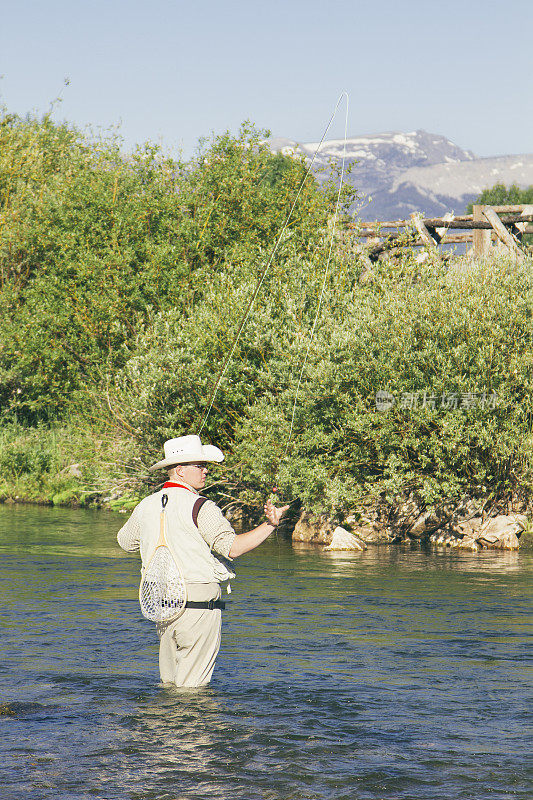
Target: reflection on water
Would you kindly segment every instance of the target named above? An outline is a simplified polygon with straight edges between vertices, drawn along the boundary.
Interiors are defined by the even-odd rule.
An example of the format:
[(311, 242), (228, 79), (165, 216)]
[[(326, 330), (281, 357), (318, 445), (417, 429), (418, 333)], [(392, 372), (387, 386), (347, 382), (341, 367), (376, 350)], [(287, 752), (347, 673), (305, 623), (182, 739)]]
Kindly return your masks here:
[(1, 749), (4, 772), (2, 799), (11, 800), (145, 799), (339, 800), (484, 800), (531, 799), (526, 720), (530, 672), (527, 644), (533, 559), (529, 553), (476, 553), (381, 546), (359, 553), (333, 553), (274, 540), (240, 559), (230, 610), (225, 615), (222, 647), (212, 685), (196, 692), (158, 687), (156, 633), (142, 618), (136, 602), (140, 562), (119, 550), (114, 537), (124, 518), (118, 514), (0, 506), (0, 566), (4, 600), (0, 668)]

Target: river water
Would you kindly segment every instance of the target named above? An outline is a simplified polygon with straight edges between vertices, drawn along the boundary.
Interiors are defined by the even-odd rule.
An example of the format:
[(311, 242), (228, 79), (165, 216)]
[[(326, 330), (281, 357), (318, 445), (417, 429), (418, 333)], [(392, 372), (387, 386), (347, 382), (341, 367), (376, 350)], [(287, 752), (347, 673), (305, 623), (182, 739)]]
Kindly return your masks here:
[(153, 626), (142, 619), (136, 602), (139, 560), (119, 550), (114, 537), (125, 517), (101, 512), (0, 506), (0, 570), (3, 602), (0, 677), (2, 800), (142, 800), (464, 800), (532, 799), (527, 704), (532, 678), (527, 648), (533, 553), (467, 553), (382, 546), (360, 553), (330, 553), (273, 539), (240, 559), (230, 607), (224, 614), (223, 642), (211, 686), (192, 692), (158, 687), (157, 642)]

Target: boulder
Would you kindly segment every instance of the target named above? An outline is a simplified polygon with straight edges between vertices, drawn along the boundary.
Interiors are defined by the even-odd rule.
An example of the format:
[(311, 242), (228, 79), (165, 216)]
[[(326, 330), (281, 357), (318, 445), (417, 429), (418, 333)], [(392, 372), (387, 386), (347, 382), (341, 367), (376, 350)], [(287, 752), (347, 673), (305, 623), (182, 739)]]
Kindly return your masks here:
[(303, 514), (295, 525), (292, 535), (293, 541), (304, 542), (329, 545), (332, 541), (333, 533), (338, 524), (325, 515), (320, 515), (315, 517), (305, 514)]
[(419, 519), (422, 513), (421, 503), (415, 495), (412, 492), (400, 505), (396, 507), (394, 514), (394, 525), (399, 528), (408, 529)]
[(432, 533), (442, 526), (444, 520), (436, 511), (432, 510), (420, 514), (408, 528), (407, 531), (409, 537), (419, 539), (426, 538)]
[[(482, 505), (480, 500), (466, 496), (458, 503), (446, 502), (439, 506), (420, 513), (407, 527), (407, 533), (410, 538), (425, 539), (436, 533), (450, 532), (454, 535), (463, 536), (463, 532), (457, 529), (461, 523), (456, 520), (466, 520), (481, 511)], [(450, 531), (447, 526), (451, 526)]]
[(458, 522), (452, 525), (452, 532), (459, 537), (467, 537), (475, 539), (482, 525), (482, 517), (475, 517), (471, 519)]
[(474, 552), (479, 550), (479, 546), (474, 538), (465, 535), (458, 545), (458, 548), (468, 550)]
[(479, 499), (464, 497), (459, 505), (444, 504), (437, 509), (421, 511), (415, 497), (411, 494), (396, 511), (394, 521), (390, 527), (382, 522), (377, 511), (369, 510), (367, 516), (352, 514), (346, 516), (343, 521), (353, 532), (348, 531), (327, 515), (312, 516), (304, 514), (297, 523), (292, 534), (293, 541), (325, 545), (331, 550), (357, 549), (364, 550), (368, 544), (392, 543), (403, 536), (402, 541), (428, 539), (434, 544), (474, 551), (481, 549), (518, 549), (520, 536), (527, 526), (526, 515), (516, 513), (498, 516), (484, 523), (481, 515), (483, 504)]
[(450, 547), (456, 547), (461, 543), (461, 538), (456, 536), (446, 528), (438, 530), (431, 534), (429, 538), (430, 543), (443, 546)]
[(396, 535), (388, 528), (383, 527), (376, 524), (356, 526), (354, 526), (353, 531), (354, 535), (365, 543), (368, 544), (388, 544), (396, 540)]
[(232, 525), (234, 527), (239, 527), (240, 530), (243, 525), (243, 509), (241, 505), (235, 504), (230, 504), (224, 511), (224, 515)]
[(480, 516), (458, 522), (450, 526), (449, 530), (443, 529), (432, 534), (430, 538), (431, 543), (450, 546), (473, 551), (481, 549), (501, 549), (514, 550), (519, 548), (519, 537), (527, 525), (526, 515), (516, 514), (496, 516), (484, 523)]
[(331, 542), (325, 549), (328, 550), (344, 551), (353, 550), (363, 551), (367, 549), (366, 544), (361, 539), (338, 525), (333, 532)]
[(500, 515), (492, 519), (477, 532), (476, 539), (477, 543), (483, 548), (488, 549), (502, 549), (513, 550), (518, 549), (519, 545), (518, 537), (527, 526), (527, 519), (525, 515), (517, 514)]
[(455, 521), (467, 520), (481, 514), (484, 504), (483, 500), (479, 498), (475, 498), (465, 495), (457, 504), (448, 504), (448, 507), (452, 513), (451, 515)]
[(520, 536), (520, 548), (528, 549), (529, 550), (533, 548), (533, 532), (532, 528), (528, 526)]
[(392, 519), (392, 528), (412, 539), (428, 539), (430, 535), (447, 524), (452, 516), (453, 508), (450, 504), (444, 504), (437, 508), (425, 509), (423, 501), (413, 492), (398, 505), (394, 511)]
[(360, 539), (367, 544), (375, 544), (390, 543), (396, 540), (397, 536), (391, 531), (390, 527), (383, 524), (376, 509), (367, 508), (363, 514), (350, 513), (344, 517), (343, 521), (345, 526), (350, 530)]

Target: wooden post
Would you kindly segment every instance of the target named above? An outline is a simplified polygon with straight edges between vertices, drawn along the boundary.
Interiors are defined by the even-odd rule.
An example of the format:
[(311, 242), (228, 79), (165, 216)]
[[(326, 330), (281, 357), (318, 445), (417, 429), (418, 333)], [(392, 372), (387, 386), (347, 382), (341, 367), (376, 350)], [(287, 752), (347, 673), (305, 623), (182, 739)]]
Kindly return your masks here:
[(413, 212), (410, 216), (425, 246), (431, 251), (435, 251), (437, 242), (433, 239), (425, 225), (422, 217), (418, 212)]
[[(474, 229), (473, 234), (473, 254), (475, 258), (481, 258), (489, 253), (491, 246), (491, 230)], [(479, 222), (484, 221), (483, 211), (485, 207), (484, 205), (473, 205), (473, 221)]]
[[(518, 219), (513, 226), (516, 232), (518, 238), (521, 240), (524, 233), (528, 232), (528, 222), (520, 222)], [(520, 216), (524, 217), (533, 213), (533, 205), (524, 205)]]
[[(448, 230), (448, 225), (443, 227), (436, 227), (435, 230), (436, 234), (439, 238), (439, 243), (441, 243), (446, 235)], [(443, 222), (449, 222), (453, 221), (453, 215), (451, 212), (447, 212), (443, 217)]]
[(506, 245), (509, 250), (518, 260), (522, 260), (524, 256), (517, 244), (514, 238), (501, 221), (492, 207), (488, 206), (483, 208), (483, 213), (486, 218), (491, 224), (500, 240)]

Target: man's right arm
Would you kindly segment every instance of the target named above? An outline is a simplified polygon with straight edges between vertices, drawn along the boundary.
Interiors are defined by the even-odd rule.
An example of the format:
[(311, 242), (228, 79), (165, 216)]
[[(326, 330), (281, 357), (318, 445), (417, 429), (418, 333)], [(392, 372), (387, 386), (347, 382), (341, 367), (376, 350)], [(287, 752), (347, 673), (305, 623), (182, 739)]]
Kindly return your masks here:
[(117, 539), (118, 543), (122, 549), (128, 552), (134, 552), (140, 550), (140, 526), (136, 510), (135, 508), (131, 516), (117, 534)]
[(268, 538), (269, 535), (275, 530), (277, 526), (268, 522), (264, 522), (256, 528), (248, 532), (236, 535), (230, 550), (229, 554), (231, 558), (237, 557), (255, 548)]
[(266, 501), (264, 508), (265, 515), (268, 520), (254, 529), (245, 533), (236, 535), (229, 554), (232, 559), (254, 549), (267, 539), (276, 528), (283, 514), (289, 507), (288, 505), (281, 507), (275, 507), (270, 499)]

